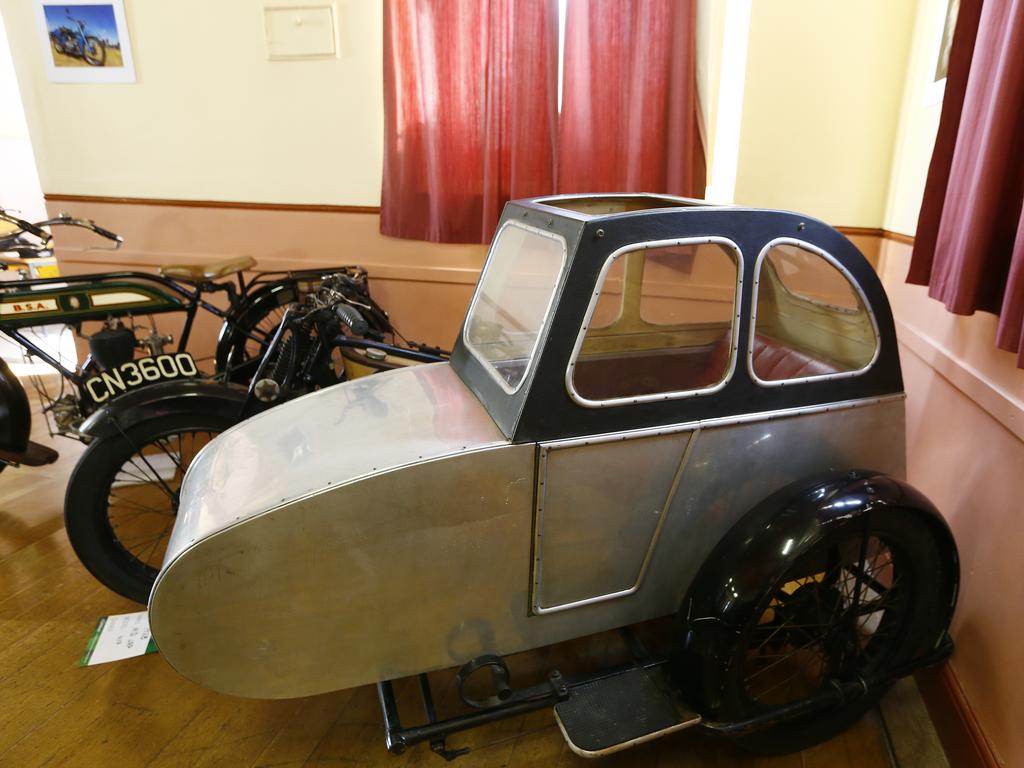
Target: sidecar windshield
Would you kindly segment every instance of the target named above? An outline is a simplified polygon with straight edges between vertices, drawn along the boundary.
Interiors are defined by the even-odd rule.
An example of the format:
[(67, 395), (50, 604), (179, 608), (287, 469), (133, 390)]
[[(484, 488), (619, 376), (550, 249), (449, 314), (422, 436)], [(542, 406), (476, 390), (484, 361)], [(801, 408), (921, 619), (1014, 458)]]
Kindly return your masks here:
[(512, 220), (503, 225), (495, 239), (465, 323), (464, 344), (508, 393), (514, 393), (522, 384), (532, 364), (542, 332), (547, 323), (559, 276), (565, 264), (567, 247), (565, 239), (560, 235), (543, 231)]

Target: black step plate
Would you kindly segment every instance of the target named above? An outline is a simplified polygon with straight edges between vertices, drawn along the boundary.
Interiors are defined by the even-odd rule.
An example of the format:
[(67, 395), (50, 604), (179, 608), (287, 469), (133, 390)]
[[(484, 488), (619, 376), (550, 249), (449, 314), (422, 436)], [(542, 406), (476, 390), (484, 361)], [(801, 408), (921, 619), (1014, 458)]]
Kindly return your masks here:
[(555, 705), (555, 714), (562, 732), (573, 751), (585, 757), (605, 755), (698, 723), (701, 718), (677, 704), (661, 666), (649, 669), (635, 669), (573, 688), (568, 699)]

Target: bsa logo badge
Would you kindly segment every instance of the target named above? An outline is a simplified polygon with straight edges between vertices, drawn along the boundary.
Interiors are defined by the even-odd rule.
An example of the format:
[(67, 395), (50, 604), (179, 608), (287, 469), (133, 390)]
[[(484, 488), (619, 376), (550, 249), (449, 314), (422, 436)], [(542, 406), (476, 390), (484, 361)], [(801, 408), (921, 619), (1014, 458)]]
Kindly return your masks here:
[(58, 307), (56, 299), (27, 299), (27, 300), (7, 302), (0, 303), (0, 316), (5, 315), (14, 315), (50, 311), (56, 311)]

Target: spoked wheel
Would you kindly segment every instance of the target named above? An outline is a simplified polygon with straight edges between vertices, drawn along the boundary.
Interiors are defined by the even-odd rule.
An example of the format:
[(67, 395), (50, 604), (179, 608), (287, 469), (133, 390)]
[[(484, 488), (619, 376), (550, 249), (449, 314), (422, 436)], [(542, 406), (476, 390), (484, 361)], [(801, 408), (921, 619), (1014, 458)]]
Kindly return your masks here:
[[(891, 508), (830, 526), (831, 530), (790, 563), (784, 573), (764, 588), (735, 632), (727, 635), (731, 647), (718, 649), (722, 663), (704, 669), (704, 702), (713, 702), (709, 718), (725, 722), (740, 722), (796, 704), (832, 689), (836, 685), (866, 679), (884, 679), (887, 672), (932, 649), (948, 621), (950, 563), (943, 560), (943, 548), (932, 525), (919, 515)], [(782, 722), (735, 739), (740, 746), (763, 754), (796, 751), (830, 738), (857, 720), (875, 703), (882, 690), (875, 686), (871, 692), (833, 708)]]
[(256, 336), (257, 339), (246, 337), (241, 339), (236, 353), (236, 357), (240, 354), (242, 360), (257, 360), (261, 358), (266, 345), (271, 341), (276, 333), (285, 314), (286, 306), (273, 306), (258, 318), (257, 322), (248, 329), (251, 335)]
[(229, 416), (202, 416), (198, 414), (178, 414), (145, 421), (123, 432), (94, 440), (83, 454), (69, 482), (65, 503), (65, 524), (70, 541), (79, 559), (96, 578), (115, 592), (141, 603), (146, 602), (162, 562), (177, 514), (179, 493), (184, 475), (194, 457), (214, 437), (234, 422)]
[(773, 592), (767, 595), (755, 621), (750, 623), (742, 641), (742, 669), (744, 693), (751, 707), (774, 707), (787, 705), (820, 692), (831, 680), (852, 679), (870, 672), (898, 649), (898, 637), (908, 622), (913, 573), (904, 560), (907, 555), (894, 544), (875, 535), (863, 536), (850, 535), (843, 540), (810, 552), (789, 570)]
[(96, 37), (90, 36), (86, 38), (83, 56), (86, 62), (93, 66), (104, 66), (106, 58), (106, 49), (103, 43)]
[(218, 343), (216, 363), (218, 372), (226, 372), (229, 381), (247, 385), (256, 371), (264, 352), (280, 325), (288, 305), (299, 299), (298, 285), (294, 283), (282, 283), (271, 291), (258, 297), (249, 305), (241, 309), (238, 314), (227, 321)]

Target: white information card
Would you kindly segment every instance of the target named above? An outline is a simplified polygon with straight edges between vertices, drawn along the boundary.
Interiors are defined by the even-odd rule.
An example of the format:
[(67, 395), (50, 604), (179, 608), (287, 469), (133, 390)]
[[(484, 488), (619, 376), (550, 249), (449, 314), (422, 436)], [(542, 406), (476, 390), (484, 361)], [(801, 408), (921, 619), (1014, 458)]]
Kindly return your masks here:
[(89, 641), (79, 666), (85, 666), (111, 662), (155, 652), (157, 648), (151, 636), (147, 611), (109, 616), (100, 619)]

